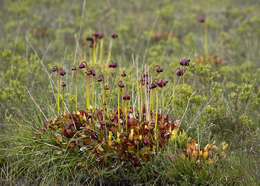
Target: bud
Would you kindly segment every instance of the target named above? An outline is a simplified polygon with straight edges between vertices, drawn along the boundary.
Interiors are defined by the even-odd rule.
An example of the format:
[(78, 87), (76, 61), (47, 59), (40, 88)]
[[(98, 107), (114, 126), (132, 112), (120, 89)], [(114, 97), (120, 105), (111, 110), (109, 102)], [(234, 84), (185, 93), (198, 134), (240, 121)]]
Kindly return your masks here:
[(118, 36), (118, 34), (116, 33), (114, 33), (110, 36), (114, 39), (116, 39)]
[(94, 40), (91, 36), (87, 36), (86, 40), (89, 41), (93, 42)]
[(52, 68), (52, 72), (56, 72), (58, 70), (57, 66), (55, 66)]
[(126, 77), (126, 74), (124, 70), (121, 74), (121, 77)]
[(60, 69), (60, 75), (62, 76), (66, 75), (66, 72), (62, 69)]
[(183, 69), (179, 69), (176, 73), (177, 76), (182, 76), (184, 74), (184, 70)]
[(64, 87), (66, 87), (66, 83), (64, 82), (62, 82), (61, 86)]
[(120, 88), (124, 88), (124, 84), (121, 80), (118, 84), (118, 85)]
[(85, 75), (89, 75), (87, 76), (92, 75), (92, 70), (91, 69), (87, 69), (85, 73), (87, 74)]
[(205, 17), (201, 16), (199, 19), (200, 24), (201, 23), (204, 23), (205, 21)]
[(103, 39), (104, 38), (104, 34), (102, 33), (100, 33), (98, 39)]
[(83, 63), (80, 63), (79, 67), (80, 69), (85, 68), (86, 65), (82, 62)]
[(116, 68), (117, 67), (117, 63), (116, 63), (112, 61), (111, 62), (109, 65), (109, 68)]
[(156, 72), (159, 73), (163, 72), (163, 67), (162, 69), (159, 65), (156, 69)]
[(126, 94), (123, 96), (123, 100), (126, 100), (124, 101), (129, 100), (130, 100), (131, 96), (130, 98), (130, 95)]
[(76, 69), (76, 67), (74, 65), (72, 68), (72, 71), (75, 71)]
[(150, 83), (149, 89), (153, 89), (157, 87), (158, 86), (154, 83), (152, 83), (151, 85)]

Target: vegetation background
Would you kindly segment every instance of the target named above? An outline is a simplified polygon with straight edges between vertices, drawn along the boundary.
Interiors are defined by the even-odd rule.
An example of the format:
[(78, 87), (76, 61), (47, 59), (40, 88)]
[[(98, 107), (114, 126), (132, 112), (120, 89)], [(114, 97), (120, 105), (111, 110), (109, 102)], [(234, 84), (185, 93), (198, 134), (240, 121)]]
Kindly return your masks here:
[[(259, 185), (260, 148), (259, 144), (260, 108), (260, 1), (256, 0), (145, 0), (140, 1), (132, 0), (79, 0), (75, 1), (51, 0), (0, 0), (0, 120), (0, 184), (15, 184), (19, 185), (40, 184), (46, 185), (101, 184), (132, 184), (215, 185)], [(173, 162), (167, 157), (168, 152), (163, 152), (141, 167), (97, 167), (92, 171), (79, 169), (76, 165), (79, 160), (85, 158), (80, 154), (66, 154), (60, 156), (54, 153), (56, 147), (45, 145), (54, 143), (50, 136), (40, 140), (34, 138), (34, 132), (44, 124), (44, 117), (50, 119), (55, 117), (55, 94), (53, 94), (53, 77), (50, 72), (53, 65), (61, 65), (69, 72), (72, 65), (78, 65), (81, 59), (79, 51), (87, 36), (97, 31), (105, 33), (105, 39), (115, 32), (120, 34), (113, 47), (113, 60), (118, 62), (120, 69), (125, 69), (127, 73), (132, 73), (136, 67), (132, 61), (139, 61), (137, 66), (141, 68), (144, 63), (150, 66), (159, 65), (166, 70), (162, 77), (172, 81), (174, 69), (178, 66), (181, 57), (191, 57), (191, 64), (185, 84), (176, 88), (177, 96), (175, 107), (168, 106), (169, 114), (176, 119), (182, 118), (183, 123), (182, 128), (192, 138), (201, 140), (201, 144), (205, 145), (215, 140), (219, 145), (223, 140), (229, 144), (225, 159), (200, 171), (191, 162), (178, 159)], [(198, 21), (201, 16), (205, 17), (207, 26), (208, 47), (208, 55), (219, 57), (221, 64), (198, 62), (199, 57), (204, 56), (204, 26)], [(66, 77), (67, 84), (66, 103), (71, 106), (73, 98), (72, 74)], [(84, 90), (80, 88), (79, 94), (84, 96)]]

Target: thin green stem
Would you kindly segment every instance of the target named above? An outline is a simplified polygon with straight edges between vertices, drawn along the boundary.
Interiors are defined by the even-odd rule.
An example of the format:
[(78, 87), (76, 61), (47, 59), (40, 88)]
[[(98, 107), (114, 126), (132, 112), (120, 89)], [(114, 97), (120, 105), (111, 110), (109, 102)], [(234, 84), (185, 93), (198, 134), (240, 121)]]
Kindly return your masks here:
[(101, 39), (100, 42), (100, 47), (99, 60), (100, 65), (101, 64), (103, 60), (103, 39)]
[(90, 90), (89, 85), (90, 84), (89, 81), (89, 76), (86, 75), (86, 108), (89, 109), (89, 94)]
[(107, 64), (110, 62), (112, 50), (113, 43), (113, 39), (111, 37), (110, 39), (109, 50), (108, 55)]
[(74, 78), (75, 76), (75, 111), (77, 111), (77, 69), (75, 72)]
[(60, 104), (59, 106), (60, 102), (60, 90), (61, 78), (58, 72), (57, 77), (58, 75), (57, 80), (57, 100), (58, 114), (60, 113)]
[(118, 127), (119, 133), (121, 131), (120, 120), (120, 93), (121, 91), (119, 87), (118, 89)]
[(158, 138), (157, 140), (158, 136), (157, 133), (158, 129), (157, 131), (158, 119), (158, 112), (159, 98), (157, 88), (156, 91), (156, 113), (155, 126), (154, 131), (155, 129), (155, 137), (156, 143), (156, 147), (158, 147)]
[(65, 104), (64, 101), (64, 88), (63, 86), (62, 93), (62, 107), (63, 113), (65, 113), (64, 104)]
[(208, 27), (207, 23), (205, 23), (204, 32), (204, 46), (205, 58), (205, 62), (207, 62), (208, 52)]

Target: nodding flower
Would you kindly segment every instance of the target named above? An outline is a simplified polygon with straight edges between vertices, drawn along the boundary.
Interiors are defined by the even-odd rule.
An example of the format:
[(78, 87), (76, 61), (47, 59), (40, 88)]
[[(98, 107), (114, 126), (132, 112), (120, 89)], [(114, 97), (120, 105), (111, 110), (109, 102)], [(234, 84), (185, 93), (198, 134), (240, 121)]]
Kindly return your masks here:
[(89, 75), (88, 76), (93, 74), (91, 69), (87, 69), (85, 73), (87, 74), (85, 75)]
[(126, 77), (126, 74), (124, 70), (121, 74), (121, 77)]
[(163, 68), (162, 68), (159, 66), (156, 67), (156, 72), (159, 73), (163, 72)]
[(110, 36), (114, 39), (116, 39), (118, 36), (118, 34), (116, 33), (114, 33)]
[(75, 71), (76, 70), (76, 66), (72, 66), (72, 71)]
[(89, 36), (87, 36), (86, 40), (92, 42), (94, 41), (93, 37)]
[(64, 87), (66, 87), (66, 83), (64, 82), (62, 82), (61, 86)]
[(62, 69), (60, 69), (60, 75), (62, 76), (66, 75), (66, 72)]
[(98, 39), (103, 39), (104, 37), (104, 33), (100, 33)]
[(205, 17), (201, 16), (199, 19), (200, 24), (201, 23), (204, 23), (205, 21)]
[(187, 58), (184, 58), (180, 59), (180, 65), (185, 66), (189, 66), (190, 61), (191, 60)]
[(179, 69), (176, 73), (177, 76), (182, 76), (184, 73), (184, 69)]
[(118, 85), (120, 88), (124, 88), (125, 86), (123, 82), (121, 80), (118, 84)]
[(111, 68), (116, 68), (117, 67), (117, 63), (112, 61), (111, 62), (108, 67)]
[(157, 81), (157, 85), (161, 88), (167, 85), (168, 81), (160, 80), (161, 81)]
[(97, 79), (98, 82), (102, 82), (104, 78), (103, 77), (102, 75), (99, 75)]
[(79, 67), (80, 69), (85, 68), (86, 65), (82, 62), (83, 63), (80, 63)]
[(56, 67), (55, 65), (52, 69), (52, 72), (56, 72), (58, 69), (57, 65)]
[(129, 100), (131, 99), (130, 95), (126, 94), (123, 96), (123, 100), (126, 100), (124, 101)]
[(93, 35), (95, 40), (97, 40), (99, 37), (99, 33), (97, 32), (96, 31)]
[(150, 83), (149, 89), (153, 89), (157, 87), (158, 86), (154, 83), (152, 83), (151, 85)]

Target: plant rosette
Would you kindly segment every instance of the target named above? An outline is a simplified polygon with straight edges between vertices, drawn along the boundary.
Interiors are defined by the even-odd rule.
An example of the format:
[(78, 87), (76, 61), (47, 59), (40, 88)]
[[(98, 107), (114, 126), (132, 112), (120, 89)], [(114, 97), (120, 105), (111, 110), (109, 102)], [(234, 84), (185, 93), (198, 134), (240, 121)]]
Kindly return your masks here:
[[(128, 161), (132, 162), (135, 166), (139, 166), (142, 163), (148, 161), (151, 156), (155, 155), (158, 149), (163, 149), (169, 141), (172, 131), (178, 129), (178, 124), (166, 114), (158, 114), (157, 119), (157, 131), (155, 128), (156, 113), (150, 112), (150, 121), (143, 120), (138, 118), (139, 113), (133, 113), (133, 111), (130, 107), (127, 112), (127, 121), (123, 114), (125, 114), (120, 110), (119, 112), (120, 116), (120, 120), (118, 123), (118, 110), (105, 111), (97, 109), (91, 111), (85, 110), (81, 110), (78, 112), (68, 113), (54, 119), (46, 122), (44, 126), (44, 131), (51, 131), (55, 139), (56, 143), (61, 149), (63, 152), (70, 151), (78, 152), (83, 151), (88, 153), (92, 153), (97, 157), (97, 161), (101, 161), (107, 163), (109, 159), (113, 160)], [(121, 127), (117, 127), (120, 123)]]

